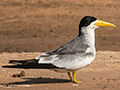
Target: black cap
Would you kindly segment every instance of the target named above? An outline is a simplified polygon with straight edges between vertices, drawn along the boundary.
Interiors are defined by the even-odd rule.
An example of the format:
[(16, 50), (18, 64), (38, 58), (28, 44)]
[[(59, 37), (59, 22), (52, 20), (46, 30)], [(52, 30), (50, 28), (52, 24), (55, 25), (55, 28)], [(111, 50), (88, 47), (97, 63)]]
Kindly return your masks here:
[(98, 20), (94, 17), (90, 16), (86, 16), (82, 18), (79, 25), (79, 30), (81, 27), (85, 27), (89, 25), (91, 24), (89, 23), (91, 23), (96, 20)]

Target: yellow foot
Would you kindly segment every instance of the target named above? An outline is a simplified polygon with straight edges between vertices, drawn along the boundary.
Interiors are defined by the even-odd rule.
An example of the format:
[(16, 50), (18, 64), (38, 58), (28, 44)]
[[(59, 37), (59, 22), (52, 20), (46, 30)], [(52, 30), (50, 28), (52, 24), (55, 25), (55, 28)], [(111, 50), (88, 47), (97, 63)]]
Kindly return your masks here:
[(81, 81), (77, 80), (79, 81), (75, 80), (72, 80), (73, 83), (82, 83), (82, 81)]
[(82, 83), (82, 81), (77, 81), (75, 77), (75, 72), (73, 72), (73, 80), (70, 74), (70, 72), (68, 72), (68, 76), (69, 76), (71, 81), (74, 83)]

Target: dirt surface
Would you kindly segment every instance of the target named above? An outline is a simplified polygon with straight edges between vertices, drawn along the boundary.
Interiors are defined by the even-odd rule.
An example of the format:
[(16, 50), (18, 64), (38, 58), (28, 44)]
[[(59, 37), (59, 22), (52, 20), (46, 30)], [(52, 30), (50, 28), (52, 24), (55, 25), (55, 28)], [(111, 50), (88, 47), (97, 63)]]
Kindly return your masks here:
[(62, 45), (67, 43), (77, 36), (78, 34), (78, 26), (81, 18), (88, 15), (93, 16), (101, 20), (107, 21), (112, 23), (116, 25), (117, 26), (116, 28), (106, 27), (102, 27), (96, 30), (96, 46), (97, 50), (110, 50), (119, 51), (120, 49), (120, 24), (119, 26), (120, 18), (120, 4), (119, 0), (68, 0), (62, 0), (58, 1), (54, 0), (1, 0), (0, 3), (0, 52), (39, 52), (50, 51), (55, 49)]
[[(120, 11), (120, 0), (58, 0), (4, 0), (0, 0), (0, 54), (0, 90), (4, 89), (17, 90), (23, 90), (27, 89), (36, 90), (74, 90), (72, 89), (79, 90), (103, 90), (101, 89), (110, 90), (120, 90), (120, 51)], [(1, 66), (8, 64), (8, 61), (12, 59), (17, 60), (24, 60), (34, 58), (40, 54), (42, 54), (38, 52), (44, 52), (53, 50), (70, 41), (78, 35), (78, 26), (81, 18), (88, 15), (96, 17), (98, 19), (110, 22), (116, 25), (116, 28), (106, 27), (101, 27), (95, 31), (96, 35), (96, 42), (97, 56), (93, 63), (86, 67), (77, 71), (76, 74), (78, 80), (82, 80), (82, 84), (73, 84), (68, 78), (67, 74), (61, 73), (57, 73), (52, 71), (46, 70), (36, 70), (12, 69), (2, 68)], [(26, 73), (23, 76), (21, 73), (22, 71)]]
[[(6, 65), (8, 62), (8, 60), (13, 60), (11, 59), (19, 60), (30, 59), (35, 57), (41, 54), (41, 53), (36, 52), (22, 53), (4, 53), (0, 54), (0, 89), (1, 90), (5, 89), (4, 90), (9, 88), (11, 90), (19, 90), (23, 89), (24, 90), (28, 89), (33, 90), (74, 90), (72, 89), (79, 90), (104, 90), (102, 89), (109, 90), (120, 90), (120, 52), (104, 51), (99, 51), (98, 53), (97, 51), (97, 56), (95, 60), (88, 66), (84, 68), (77, 71), (76, 72), (76, 76), (77, 80), (81, 80), (83, 82), (79, 84), (77, 84), (70, 82), (68, 75), (65, 73), (59, 73), (52, 71), (44, 69), (37, 70), (31, 69), (14, 69), (2, 68), (1, 66)], [(18, 74), (19, 74), (23, 71), (25, 72), (24, 76), (20, 77), (13, 77), (13, 75)]]

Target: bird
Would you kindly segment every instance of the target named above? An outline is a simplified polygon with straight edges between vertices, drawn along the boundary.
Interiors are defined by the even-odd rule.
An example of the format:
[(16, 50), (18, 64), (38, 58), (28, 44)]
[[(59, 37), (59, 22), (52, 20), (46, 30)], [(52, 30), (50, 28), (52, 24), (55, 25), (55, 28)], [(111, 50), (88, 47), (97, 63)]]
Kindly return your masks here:
[(95, 42), (95, 32), (94, 34), (95, 29), (101, 26), (110, 27), (117, 27), (114, 24), (104, 21), (94, 18), (96, 17), (90, 16), (84, 16), (81, 20), (79, 24), (79, 34), (72, 40), (68, 43), (62, 46), (61, 46), (55, 50), (54, 50), (50, 52), (46, 52), (41, 55), (40, 55), (33, 59), (29, 60), (11, 60), (8, 62), (15, 65), (6, 65), (1, 67), (8, 68), (16, 68), (33, 69), (49, 69), (54, 71), (63, 73), (67, 73), (71, 81), (71, 82), (76, 83), (81, 83), (82, 81), (76, 79), (75, 71), (76, 71), (90, 64), (94, 60), (96, 55)]

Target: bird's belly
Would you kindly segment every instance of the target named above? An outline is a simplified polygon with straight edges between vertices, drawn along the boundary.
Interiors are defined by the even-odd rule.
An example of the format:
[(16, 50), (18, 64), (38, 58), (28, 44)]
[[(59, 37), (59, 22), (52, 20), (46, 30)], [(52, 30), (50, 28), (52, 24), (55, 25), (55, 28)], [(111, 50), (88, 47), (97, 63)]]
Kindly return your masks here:
[(70, 66), (63, 68), (51, 69), (53, 70), (57, 72), (58, 72), (62, 73), (75, 71), (88, 65), (94, 60), (95, 56), (90, 56), (86, 57), (88, 56), (85, 57), (76, 59), (75, 61), (74, 59), (74, 63), (69, 64)]
[(85, 59), (84, 59), (82, 63), (81, 65), (80, 63), (80, 68), (84, 67), (88, 65), (93, 61), (95, 57), (89, 57)]
[(90, 56), (86, 57), (80, 58), (81, 59), (77, 61), (72, 65), (71, 69), (75, 69), (76, 70), (84, 67), (88, 65), (94, 60), (95, 56)]

